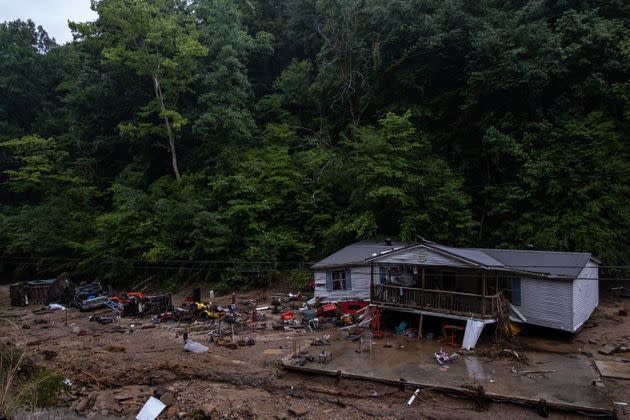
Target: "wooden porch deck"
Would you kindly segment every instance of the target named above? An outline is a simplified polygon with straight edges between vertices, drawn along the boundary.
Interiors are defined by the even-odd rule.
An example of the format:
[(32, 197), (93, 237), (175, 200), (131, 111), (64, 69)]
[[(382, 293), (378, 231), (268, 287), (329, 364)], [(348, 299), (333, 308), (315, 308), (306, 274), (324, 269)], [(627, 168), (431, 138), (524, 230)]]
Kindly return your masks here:
[(479, 318), (496, 318), (497, 304), (498, 295), (486, 296), (482, 295), (430, 289), (413, 288), (389, 285), (372, 284), (371, 289), (371, 303), (393, 308), (400, 308), (415, 309), (464, 316), (473, 316)]

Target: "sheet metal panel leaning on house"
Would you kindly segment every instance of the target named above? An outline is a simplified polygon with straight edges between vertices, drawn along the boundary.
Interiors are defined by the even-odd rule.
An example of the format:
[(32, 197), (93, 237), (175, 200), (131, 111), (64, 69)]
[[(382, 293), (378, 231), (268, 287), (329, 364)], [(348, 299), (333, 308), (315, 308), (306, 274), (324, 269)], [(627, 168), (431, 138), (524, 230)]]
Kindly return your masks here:
[[(576, 333), (583, 326), (599, 303), (598, 270), (599, 261), (589, 253), (471, 248), (454, 248), (423, 240), (417, 243), (362, 241), (349, 245), (313, 265), (315, 284), (315, 296), (327, 301), (361, 299), (383, 304), (388, 309), (450, 317), (465, 315), (470, 319), (493, 319), (496, 298), (500, 292), (507, 296), (513, 307), (512, 320)], [(380, 296), (371, 296), (377, 288)]]

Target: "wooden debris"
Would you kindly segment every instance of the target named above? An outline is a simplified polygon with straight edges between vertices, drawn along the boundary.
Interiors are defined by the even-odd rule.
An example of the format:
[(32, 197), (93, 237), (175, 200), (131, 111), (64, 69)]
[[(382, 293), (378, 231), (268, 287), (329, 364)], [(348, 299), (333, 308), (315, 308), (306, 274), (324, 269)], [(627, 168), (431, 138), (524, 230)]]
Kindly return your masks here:
[(550, 373), (558, 371), (555, 369), (550, 369), (548, 370), (526, 370), (520, 371), (521, 374), (525, 374), (540, 373)]
[(619, 349), (620, 345), (616, 344), (607, 344), (597, 351), (601, 354), (608, 355), (610, 355), (615, 352)]
[(621, 379), (630, 379), (630, 364), (626, 363), (610, 361), (596, 360), (595, 364), (601, 375), (605, 377)]

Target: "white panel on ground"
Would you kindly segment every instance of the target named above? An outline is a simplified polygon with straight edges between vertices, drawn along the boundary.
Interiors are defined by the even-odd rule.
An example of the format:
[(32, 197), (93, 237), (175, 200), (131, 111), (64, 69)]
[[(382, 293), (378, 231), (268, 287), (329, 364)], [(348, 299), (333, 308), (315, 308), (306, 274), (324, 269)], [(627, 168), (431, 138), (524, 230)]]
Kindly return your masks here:
[(466, 325), (464, 337), (463, 339), (462, 348), (469, 350), (474, 348), (479, 338), (485, 324), (484, 322), (480, 320), (468, 319)]

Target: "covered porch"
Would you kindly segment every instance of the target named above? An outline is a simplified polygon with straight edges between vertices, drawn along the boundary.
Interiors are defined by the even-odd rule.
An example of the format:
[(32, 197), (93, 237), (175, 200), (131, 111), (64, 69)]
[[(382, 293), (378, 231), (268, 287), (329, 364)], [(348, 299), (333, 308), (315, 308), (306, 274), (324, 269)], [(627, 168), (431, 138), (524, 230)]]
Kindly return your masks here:
[(493, 319), (497, 317), (499, 293), (511, 294), (511, 283), (509, 278), (505, 279), (496, 272), (469, 268), (428, 266), (413, 264), (371, 264), (370, 303), (391, 309), (407, 309), (483, 319)]

